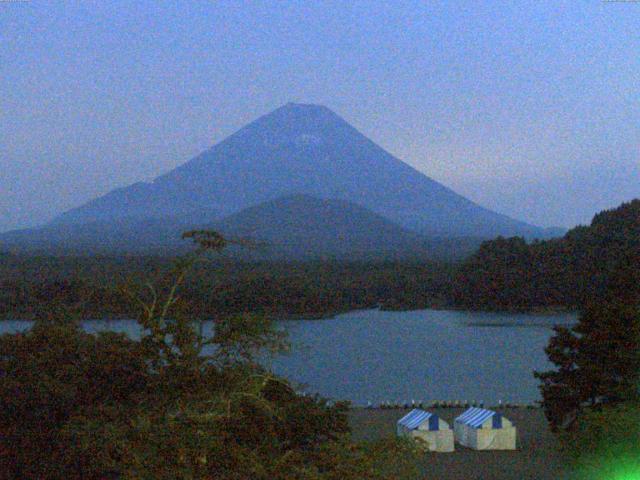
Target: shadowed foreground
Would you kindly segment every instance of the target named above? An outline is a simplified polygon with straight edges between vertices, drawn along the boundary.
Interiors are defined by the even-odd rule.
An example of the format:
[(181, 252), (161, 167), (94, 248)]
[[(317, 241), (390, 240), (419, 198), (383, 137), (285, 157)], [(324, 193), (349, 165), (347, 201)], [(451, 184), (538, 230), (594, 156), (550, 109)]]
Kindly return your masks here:
[[(555, 480), (563, 478), (563, 460), (558, 447), (558, 442), (549, 430), (541, 409), (504, 409), (504, 415), (512, 421), (518, 429), (518, 451), (475, 451), (456, 445), (456, 451), (452, 453), (425, 453), (424, 471), (428, 478), (444, 480)], [(395, 435), (395, 423), (407, 410), (383, 410), (353, 409), (350, 413), (350, 422), (355, 440), (375, 440)], [(432, 409), (452, 426), (453, 419), (464, 411), (460, 409)]]

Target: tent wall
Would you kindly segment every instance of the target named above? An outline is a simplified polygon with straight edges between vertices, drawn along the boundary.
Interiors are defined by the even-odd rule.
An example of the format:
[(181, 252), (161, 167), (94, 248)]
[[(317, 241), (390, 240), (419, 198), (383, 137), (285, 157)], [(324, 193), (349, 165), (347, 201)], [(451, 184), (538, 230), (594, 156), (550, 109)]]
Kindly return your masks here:
[(511, 426), (499, 429), (487, 428), (475, 428), (462, 424), (455, 424), (455, 439), (462, 445), (477, 450), (516, 450), (516, 429)]
[[(455, 439), (462, 445), (477, 450), (515, 450), (517, 434), (516, 429), (509, 420), (504, 417), (500, 416), (498, 422), (493, 416), (486, 419), (479, 428), (476, 428), (461, 422), (455, 422), (454, 427)], [(497, 426), (502, 428), (494, 428)]]
[(474, 448), (478, 450), (516, 450), (516, 431), (514, 427), (506, 427), (508, 428), (496, 429), (477, 429), (476, 439), (475, 442), (476, 446)]
[(431, 431), (419, 430), (414, 430), (408, 435), (412, 438), (423, 441), (426, 449), (433, 452), (454, 452), (454, 435), (451, 429), (446, 430)]

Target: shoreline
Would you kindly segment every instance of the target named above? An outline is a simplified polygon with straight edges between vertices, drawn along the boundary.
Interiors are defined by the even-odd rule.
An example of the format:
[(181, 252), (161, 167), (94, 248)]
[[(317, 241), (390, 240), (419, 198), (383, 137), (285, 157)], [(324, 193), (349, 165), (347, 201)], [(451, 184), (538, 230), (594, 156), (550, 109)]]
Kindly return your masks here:
[[(473, 310), (447, 305), (437, 305), (420, 308), (388, 308), (383, 305), (377, 305), (367, 306), (358, 308), (334, 310), (325, 312), (293, 313), (265, 313), (264, 315), (275, 321), (283, 321), (281, 322), (306, 320), (310, 321), (331, 319), (347, 313), (371, 310), (377, 310), (385, 312), (410, 312), (427, 310), (465, 312), (471, 314), (478, 314), (483, 313), (503, 315), (531, 315), (545, 317), (545, 316), (566, 315), (579, 314), (578, 310), (566, 307), (538, 308), (527, 310), (499, 310), (481, 309)], [(84, 318), (79, 321), (134, 320), (135, 315), (107, 315), (103, 318)], [(7, 313), (0, 315), (0, 322), (9, 321), (36, 321), (32, 318), (18, 318), (31, 315), (22, 315), (20, 314), (14, 315)], [(253, 314), (260, 314), (255, 312), (249, 312)], [(234, 314), (224, 314), (227, 315), (236, 315)], [(245, 312), (237, 312), (240, 314)]]
[[(448, 453), (426, 452), (420, 466), (424, 478), (446, 480), (467, 480), (471, 479), (504, 480), (558, 480), (567, 472), (567, 461), (562, 452), (559, 440), (550, 430), (541, 409), (525, 409), (501, 408), (496, 410), (513, 422), (517, 430), (517, 449), (513, 451), (477, 451), (462, 447), (456, 443), (454, 452)], [(373, 441), (396, 437), (396, 422), (409, 410), (405, 409), (382, 410), (378, 409), (355, 408), (348, 412), (353, 439), (360, 441)], [(429, 410), (437, 414), (452, 427), (454, 418), (461, 414), (465, 409), (449, 409), (435, 408)], [(470, 467), (473, 473), (470, 477)]]

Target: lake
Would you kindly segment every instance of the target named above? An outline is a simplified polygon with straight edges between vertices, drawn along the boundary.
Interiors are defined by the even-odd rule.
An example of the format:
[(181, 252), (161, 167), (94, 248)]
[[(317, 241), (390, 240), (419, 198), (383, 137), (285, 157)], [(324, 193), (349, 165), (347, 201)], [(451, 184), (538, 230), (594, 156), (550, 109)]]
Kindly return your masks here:
[[(554, 324), (571, 325), (576, 319), (574, 314), (544, 315), (428, 310), (401, 312), (366, 310), (352, 312), (321, 320), (286, 320), (278, 324), (288, 331), (294, 349), (289, 355), (276, 358), (269, 362), (274, 371), (297, 383), (304, 384), (300, 389), (337, 399), (347, 399), (359, 405), (389, 401), (473, 400), (493, 404), (500, 400), (527, 404), (540, 398), (533, 372), (551, 367), (544, 352)], [(106, 330), (123, 332), (136, 337), (140, 333), (136, 323), (130, 320), (100, 320), (83, 323), (84, 328), (91, 332)], [(0, 321), (0, 333), (28, 329), (31, 322)]]

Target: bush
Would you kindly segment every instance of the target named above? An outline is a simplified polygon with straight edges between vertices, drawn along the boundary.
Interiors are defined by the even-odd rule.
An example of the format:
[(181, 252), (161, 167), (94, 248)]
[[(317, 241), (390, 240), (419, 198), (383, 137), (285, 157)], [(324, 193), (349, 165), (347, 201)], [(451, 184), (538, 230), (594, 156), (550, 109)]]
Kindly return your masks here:
[(565, 449), (572, 459), (576, 478), (585, 480), (596, 478), (626, 479), (637, 478), (640, 473), (640, 404), (634, 403), (625, 403), (620, 405), (601, 408), (584, 412), (571, 430), (560, 435)]

